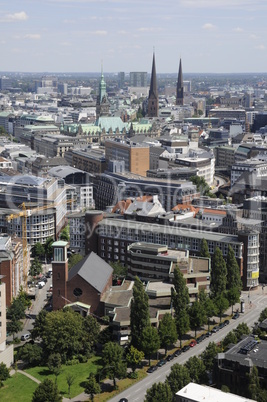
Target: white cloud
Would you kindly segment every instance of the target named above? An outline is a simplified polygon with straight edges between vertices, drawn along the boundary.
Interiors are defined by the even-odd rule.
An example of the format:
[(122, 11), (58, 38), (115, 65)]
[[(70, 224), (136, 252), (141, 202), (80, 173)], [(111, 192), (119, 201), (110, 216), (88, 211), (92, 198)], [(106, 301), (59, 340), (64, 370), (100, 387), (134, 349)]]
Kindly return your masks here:
[(244, 32), (244, 30), (242, 28), (238, 27), (237, 27), (233, 29), (233, 31), (239, 33)]
[(255, 48), (259, 50), (265, 50), (266, 49), (265, 45), (261, 44), (255, 47)]
[(39, 40), (41, 37), (41, 35), (39, 34), (26, 34), (24, 37), (24, 38), (29, 39)]
[(251, 39), (255, 39), (254, 40), (259, 38), (257, 35), (253, 34), (251, 34), (250, 37)]
[(246, 8), (253, 9), (257, 8), (261, 6), (265, 7), (266, 5), (266, 1), (264, 0), (253, 0), (253, 2), (250, 1), (252, 0), (215, 0), (217, 1), (211, 0), (180, 0), (180, 4), (185, 7), (190, 8), (204, 8), (213, 9), (217, 8), (224, 9), (242, 9)]
[(217, 27), (216, 26), (210, 23), (207, 23), (203, 25), (202, 28), (202, 29), (207, 30), (213, 30)]
[(28, 19), (28, 15), (23, 11), (20, 12), (12, 14), (8, 14), (4, 16), (4, 17), (0, 19), (1, 22), (11, 22), (24, 21)]
[(90, 32), (94, 35), (100, 36), (104, 36), (107, 35), (107, 31), (102, 30), (98, 30), (96, 31), (95, 31)]
[(140, 28), (136, 31), (143, 32), (157, 32), (162, 31), (162, 28), (146, 27), (142, 27)]

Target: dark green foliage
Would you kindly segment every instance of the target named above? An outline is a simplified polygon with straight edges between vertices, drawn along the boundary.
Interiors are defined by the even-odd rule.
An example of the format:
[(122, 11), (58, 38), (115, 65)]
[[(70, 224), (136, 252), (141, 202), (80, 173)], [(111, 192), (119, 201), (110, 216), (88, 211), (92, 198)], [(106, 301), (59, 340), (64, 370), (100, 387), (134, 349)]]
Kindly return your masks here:
[(71, 387), (74, 382), (75, 378), (72, 374), (68, 373), (67, 373), (66, 377), (66, 381), (68, 386), (68, 390), (69, 398), (70, 400), (70, 395)]
[(42, 274), (42, 265), (38, 257), (35, 257), (33, 261), (31, 262), (30, 271), (30, 275), (33, 276), (38, 276), (41, 272)]
[(200, 291), (198, 297), (199, 303), (202, 305), (206, 315), (208, 323), (208, 330), (210, 330), (210, 318), (215, 315), (217, 314), (217, 308), (213, 300), (211, 299), (209, 294), (207, 294), (203, 289), (201, 290)]
[(230, 306), (232, 306), (232, 313), (233, 315), (233, 310), (235, 303), (239, 302), (240, 300), (240, 292), (238, 288), (232, 288), (228, 290), (226, 294), (227, 298), (228, 301)]
[(47, 365), (50, 371), (55, 375), (56, 379), (56, 384), (57, 382), (57, 378), (61, 371), (62, 362), (61, 359), (61, 355), (58, 353), (54, 353), (49, 356)]
[(228, 350), (227, 349), (230, 344), (236, 344), (238, 340), (238, 339), (234, 331), (230, 331), (225, 337), (222, 342), (222, 346), (224, 350)]
[(177, 334), (175, 322), (171, 315), (169, 314), (165, 314), (159, 324), (159, 334), (160, 338), (161, 346), (165, 348), (165, 354), (167, 353), (167, 349), (169, 345), (173, 344), (177, 339)]
[(190, 377), (191, 381), (196, 383), (199, 384), (207, 384), (208, 380), (208, 378), (205, 365), (201, 358), (200, 358), (196, 356), (192, 356), (194, 357), (190, 357), (186, 362), (185, 365), (188, 370)]
[(249, 335), (251, 332), (247, 324), (243, 322), (239, 324), (238, 325), (234, 330), (234, 332), (238, 340), (240, 340), (243, 334), (244, 335)]
[(225, 386), (227, 385), (222, 385), (221, 390), (222, 392), (229, 393), (230, 391), (229, 387)]
[(227, 278), (227, 271), (226, 264), (224, 260), (223, 255), (221, 251), (217, 246), (214, 253), (212, 264), (211, 275), (211, 282), (210, 284), (211, 294), (213, 298), (218, 296), (225, 292), (226, 288)]
[(188, 311), (189, 299), (189, 294), (188, 289), (186, 285), (186, 282), (180, 270), (176, 267), (174, 271), (174, 278), (173, 283), (174, 287), (172, 289), (171, 300), (173, 308), (174, 307), (176, 328), (178, 337), (181, 343), (183, 335), (189, 330), (190, 326)]
[(34, 392), (32, 400), (32, 402), (62, 402), (62, 397), (59, 393), (59, 391), (57, 385), (53, 381), (49, 379), (45, 379), (42, 383), (38, 385), (38, 386)]
[(265, 309), (261, 311), (260, 315), (259, 320), (260, 323), (266, 319), (267, 317), (267, 308), (265, 308)]
[(93, 373), (91, 373), (87, 382), (86, 383), (84, 392), (90, 396), (91, 401), (93, 401), (94, 400), (94, 396), (95, 394), (99, 394), (101, 391), (100, 385), (97, 382)]
[(45, 255), (45, 249), (44, 245), (39, 242), (37, 242), (32, 248), (31, 250), (33, 258), (34, 257), (38, 257), (36, 258), (44, 257)]
[(7, 322), (7, 332), (12, 335), (14, 339), (14, 335), (23, 329), (23, 325), (21, 321), (15, 321), (11, 320)]
[(207, 370), (211, 372), (213, 368), (214, 364), (214, 360), (217, 354), (221, 352), (221, 347), (219, 346), (214, 342), (210, 342), (204, 351), (201, 355), (201, 357), (205, 366)]
[(31, 332), (32, 339), (35, 339), (39, 337), (42, 338), (43, 333), (46, 323), (46, 317), (48, 313), (46, 310), (41, 310), (39, 314), (37, 316), (35, 320), (33, 325), (33, 329)]
[(130, 320), (131, 332), (131, 342), (133, 346), (140, 350), (141, 350), (142, 336), (143, 331), (146, 326), (150, 325), (149, 311), (148, 302), (148, 297), (145, 291), (142, 283), (140, 279), (136, 276), (133, 288), (133, 298), (131, 302)]
[(218, 314), (220, 318), (220, 322), (221, 322), (222, 314), (228, 309), (229, 305), (229, 303), (227, 299), (224, 295), (225, 294), (221, 293), (214, 299), (214, 302), (217, 308)]
[(84, 258), (81, 254), (73, 254), (69, 257), (68, 262), (68, 268), (69, 270), (74, 266), (80, 261)]
[(132, 369), (133, 372), (135, 372), (137, 365), (140, 364), (144, 357), (144, 355), (143, 351), (139, 351), (139, 350), (135, 348), (131, 345), (126, 355), (126, 360)]
[(40, 364), (42, 362), (43, 358), (43, 352), (42, 347), (36, 344), (27, 343), (19, 350), (18, 354), (18, 358), (22, 360), (26, 363), (31, 366), (36, 366)]
[(6, 365), (2, 361), (0, 364), (0, 388), (3, 387), (3, 381), (7, 380), (10, 376), (9, 371)]
[(70, 237), (69, 232), (69, 228), (68, 226), (63, 229), (62, 230), (59, 237), (61, 239), (59, 240), (66, 241), (68, 242)]
[(114, 280), (116, 278), (126, 277), (127, 273), (127, 267), (123, 266), (120, 262), (111, 262), (110, 265), (113, 269), (113, 276)]
[(230, 290), (234, 288), (241, 292), (242, 288), (242, 284), (240, 272), (240, 268), (239, 267), (233, 250), (231, 246), (229, 244), (228, 249), (228, 251), (226, 264), (227, 270), (227, 281), (226, 290)]
[(190, 179), (191, 182), (197, 186), (197, 190), (202, 194), (200, 195), (210, 195), (210, 190), (209, 186), (205, 180), (204, 177), (196, 176), (191, 176)]
[(51, 237), (47, 239), (44, 246), (45, 250), (45, 254), (47, 259), (50, 260), (53, 256), (53, 249), (52, 245), (54, 241), (55, 240)]
[(208, 248), (208, 244), (206, 240), (207, 239), (202, 239), (201, 241), (200, 252), (200, 256), (206, 258), (210, 258), (210, 254)]
[(168, 383), (164, 383), (158, 382), (160, 383), (154, 383), (151, 388), (147, 390), (145, 398), (145, 402), (153, 402), (157, 401), (164, 402), (171, 402), (172, 400), (172, 394), (171, 389)]
[(103, 363), (106, 375), (111, 379), (113, 380), (114, 388), (116, 388), (116, 378), (123, 378), (126, 376), (126, 372), (127, 368), (126, 364), (123, 360), (123, 348), (116, 343), (112, 342), (108, 342), (104, 347), (103, 351), (102, 356)]
[(88, 348), (88, 352), (91, 352), (91, 350), (97, 342), (98, 340), (101, 328), (100, 324), (97, 321), (92, 315), (88, 315), (88, 316), (84, 318), (83, 324), (84, 334), (85, 332), (84, 339)]
[(251, 367), (251, 371), (249, 377), (249, 386), (248, 384), (249, 397), (254, 400), (258, 402), (266, 402), (267, 399), (265, 397), (267, 396), (266, 394), (266, 390), (262, 390), (260, 384), (258, 373), (258, 370), (256, 366)]
[(171, 366), (171, 371), (169, 375), (166, 380), (166, 381), (170, 386), (173, 395), (176, 394), (176, 393), (190, 382), (190, 376), (187, 368), (183, 365), (177, 364), (173, 364), (175, 365)]
[(207, 318), (203, 304), (197, 300), (192, 305), (189, 310), (190, 324), (191, 329), (194, 329), (195, 331), (195, 337), (196, 335), (197, 329), (207, 322)]
[(144, 328), (144, 329), (142, 333), (142, 338), (141, 347), (144, 353), (148, 355), (149, 357), (149, 364), (150, 366), (150, 362), (151, 354), (157, 352), (157, 351), (160, 347), (160, 339), (156, 328), (150, 325), (149, 325)]

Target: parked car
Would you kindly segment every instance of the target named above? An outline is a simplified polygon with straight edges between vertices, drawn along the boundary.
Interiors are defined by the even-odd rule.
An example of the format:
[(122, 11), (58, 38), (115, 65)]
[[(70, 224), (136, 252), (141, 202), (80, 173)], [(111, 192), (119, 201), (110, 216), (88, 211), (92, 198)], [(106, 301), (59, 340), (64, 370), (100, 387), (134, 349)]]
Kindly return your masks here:
[(211, 333), (213, 332), (207, 331), (205, 335), (206, 338), (211, 336), (213, 334)]
[(214, 326), (211, 331), (213, 333), (214, 333), (218, 332), (219, 328), (216, 326)]
[(21, 340), (24, 341), (28, 340), (29, 338), (30, 340), (31, 335), (29, 333), (25, 333), (27, 334), (23, 334), (21, 337)]
[(189, 350), (191, 348), (189, 347), (191, 346), (187, 345), (182, 348), (182, 352), (185, 352)]
[(224, 321), (225, 325), (229, 325), (230, 321), (228, 319)]
[(197, 345), (197, 341), (196, 340), (192, 340), (189, 345), (191, 347), (193, 347)]
[(158, 367), (156, 366), (150, 366), (147, 371), (147, 373), (152, 373), (158, 369)]
[(128, 399), (126, 398), (122, 398), (118, 401), (121, 402), (128, 402)]
[(161, 367), (166, 364), (166, 360), (162, 359), (157, 363), (158, 368), (159, 367)]
[(39, 289), (41, 289), (45, 286), (45, 282), (44, 281), (40, 281), (39, 283), (38, 281), (38, 285)]
[(174, 354), (171, 354), (167, 356), (166, 360), (169, 361), (173, 360), (175, 356)]
[(177, 349), (174, 353), (174, 357), (177, 357), (182, 354), (182, 350), (181, 349)]
[(235, 319), (239, 318), (239, 314), (237, 311), (232, 318)]

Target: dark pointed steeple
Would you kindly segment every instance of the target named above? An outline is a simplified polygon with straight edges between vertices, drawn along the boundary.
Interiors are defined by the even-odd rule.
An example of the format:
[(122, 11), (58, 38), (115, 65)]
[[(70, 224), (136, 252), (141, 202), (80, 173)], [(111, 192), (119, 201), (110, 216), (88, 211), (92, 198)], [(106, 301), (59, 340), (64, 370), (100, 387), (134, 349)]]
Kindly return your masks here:
[(157, 85), (156, 70), (155, 57), (155, 53), (153, 53), (153, 57), (152, 68), (150, 85), (148, 101), (148, 116), (151, 117), (158, 117), (158, 94)]
[(178, 78), (177, 84), (176, 99), (176, 105), (183, 105), (184, 103), (184, 94), (183, 81), (182, 66), (181, 57), (180, 59), (179, 67)]

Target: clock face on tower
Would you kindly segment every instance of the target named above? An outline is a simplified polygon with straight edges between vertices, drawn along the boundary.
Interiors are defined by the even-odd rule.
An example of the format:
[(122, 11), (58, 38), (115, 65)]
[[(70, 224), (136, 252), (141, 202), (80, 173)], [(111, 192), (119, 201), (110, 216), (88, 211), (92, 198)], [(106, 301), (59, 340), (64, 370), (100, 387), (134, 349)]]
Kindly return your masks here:
[(79, 297), (81, 296), (83, 292), (82, 291), (80, 288), (75, 288), (73, 291), (74, 296)]

